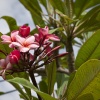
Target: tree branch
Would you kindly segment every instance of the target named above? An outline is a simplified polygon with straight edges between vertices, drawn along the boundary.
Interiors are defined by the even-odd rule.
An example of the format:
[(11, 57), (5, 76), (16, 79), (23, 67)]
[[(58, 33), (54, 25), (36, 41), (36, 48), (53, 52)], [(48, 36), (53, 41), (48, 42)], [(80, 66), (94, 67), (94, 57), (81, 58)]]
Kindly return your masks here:
[[(29, 70), (29, 74), (31, 79), (34, 86), (38, 88), (35, 77), (33, 71), (34, 70)], [(39, 100), (42, 100), (40, 96), (37, 94)]]
[[(46, 75), (45, 68), (41, 68), (33, 71), (35, 72), (33, 73), (36, 73), (40, 75)], [(61, 67), (60, 66), (57, 70), (57, 72), (62, 73), (69, 75), (69, 73), (68, 69), (64, 69)]]
[(70, 36), (72, 35), (68, 36), (66, 44), (66, 50), (68, 53), (67, 57), (68, 55), (67, 60), (69, 69), (69, 73), (71, 73), (75, 70), (74, 61), (74, 53), (72, 43), (72, 36)]

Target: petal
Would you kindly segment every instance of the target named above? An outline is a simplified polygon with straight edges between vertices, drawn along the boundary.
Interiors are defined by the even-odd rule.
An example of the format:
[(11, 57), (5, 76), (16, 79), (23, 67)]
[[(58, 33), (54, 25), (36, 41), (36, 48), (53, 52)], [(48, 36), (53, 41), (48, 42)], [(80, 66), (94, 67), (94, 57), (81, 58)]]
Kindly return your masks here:
[(6, 64), (6, 63), (5, 59), (1, 59), (0, 62), (0, 66), (1, 68), (5, 68)]
[(34, 36), (30, 36), (26, 38), (25, 43), (25, 44), (29, 45), (27, 44), (31, 44), (34, 43), (35, 39), (35, 37)]
[(6, 67), (6, 70), (8, 70), (12, 69), (12, 66), (10, 62), (9, 62)]
[(19, 30), (19, 34), (23, 37), (25, 37), (29, 36), (30, 32), (30, 27), (25, 25), (21, 26)]
[(28, 52), (30, 48), (26, 47), (20, 47), (20, 52)]
[(2, 35), (1, 38), (3, 41), (1, 42), (6, 43), (11, 43), (11, 37), (7, 35)]
[(37, 42), (39, 42), (40, 38), (39, 40), (39, 34), (34, 34), (35, 40)]
[(46, 26), (43, 28), (42, 28), (38, 26), (35, 26), (38, 28), (39, 34), (43, 34), (44, 35), (48, 34), (49, 29), (48, 26)]
[(3, 79), (5, 79), (5, 69), (2, 74)]
[(47, 37), (48, 38), (51, 40), (56, 41), (60, 41), (59, 37), (53, 34), (48, 34)]
[(20, 58), (20, 51), (18, 50), (14, 50), (9, 54), (13, 56), (14, 54), (19, 60)]
[(9, 62), (11, 60), (9, 59), (9, 55), (8, 55), (5, 60), (6, 62), (6, 66)]
[(12, 43), (10, 44), (9, 45), (10, 48), (14, 48), (15, 47)]
[(34, 44), (30, 44), (28, 47), (28, 48), (33, 49), (40, 47), (35, 43)]
[(13, 45), (17, 47), (22, 47), (22, 45), (20, 43), (16, 42), (12, 42), (12, 46)]
[(23, 45), (25, 41), (25, 38), (22, 37), (18, 35), (16, 35), (16, 41)]
[(11, 37), (12, 41), (14, 41), (15, 43), (16, 39), (16, 35), (18, 35), (19, 31), (12, 31), (11, 33)]

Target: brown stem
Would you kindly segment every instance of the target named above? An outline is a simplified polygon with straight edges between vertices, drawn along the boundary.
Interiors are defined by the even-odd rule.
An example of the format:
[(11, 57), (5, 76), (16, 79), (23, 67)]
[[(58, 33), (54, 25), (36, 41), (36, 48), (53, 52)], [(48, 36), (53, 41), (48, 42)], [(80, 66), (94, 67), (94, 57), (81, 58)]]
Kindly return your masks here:
[[(31, 79), (34, 86), (38, 88), (36, 80), (34, 75), (33, 70), (29, 70), (29, 74)], [(38, 100), (42, 100), (42, 99), (37, 93), (38, 99)]]
[(74, 61), (74, 53), (72, 43), (72, 37), (70, 36), (67, 38), (66, 49), (68, 53), (67, 57), (68, 56), (67, 58), (69, 70), (69, 73), (71, 73), (75, 70)]

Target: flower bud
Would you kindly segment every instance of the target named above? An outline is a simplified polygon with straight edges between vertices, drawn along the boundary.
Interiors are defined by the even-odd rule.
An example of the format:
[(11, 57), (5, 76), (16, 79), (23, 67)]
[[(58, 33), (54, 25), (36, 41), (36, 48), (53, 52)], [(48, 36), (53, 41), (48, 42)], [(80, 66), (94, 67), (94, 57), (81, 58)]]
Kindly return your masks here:
[(17, 64), (20, 58), (20, 51), (19, 50), (15, 50), (11, 52), (9, 56), (10, 60), (10, 63), (13, 64)]
[(19, 34), (23, 37), (25, 37), (29, 36), (30, 32), (30, 27), (25, 25), (21, 26), (19, 30)]

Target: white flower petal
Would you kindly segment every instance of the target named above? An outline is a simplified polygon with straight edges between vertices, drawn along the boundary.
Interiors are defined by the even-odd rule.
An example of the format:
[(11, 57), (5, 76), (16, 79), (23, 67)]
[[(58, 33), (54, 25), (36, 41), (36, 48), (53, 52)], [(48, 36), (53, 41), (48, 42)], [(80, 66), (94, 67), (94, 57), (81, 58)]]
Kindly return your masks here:
[(29, 48), (27, 47), (21, 47), (20, 50), (20, 52), (28, 52), (29, 50)]
[(25, 43), (25, 44), (29, 45), (27, 44), (31, 44), (34, 43), (35, 39), (35, 37), (34, 36), (30, 36), (26, 38)]
[(18, 35), (16, 35), (16, 41), (23, 45), (25, 41), (25, 38), (22, 37)]

